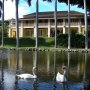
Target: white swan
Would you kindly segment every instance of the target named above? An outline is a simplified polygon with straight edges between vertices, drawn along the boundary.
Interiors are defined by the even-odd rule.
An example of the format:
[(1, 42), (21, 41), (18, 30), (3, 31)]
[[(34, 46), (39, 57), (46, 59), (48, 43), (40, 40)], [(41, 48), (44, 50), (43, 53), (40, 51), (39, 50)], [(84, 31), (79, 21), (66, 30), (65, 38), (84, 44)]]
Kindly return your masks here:
[(35, 76), (35, 71), (36, 67), (33, 67), (32, 72), (33, 70), (33, 74), (23, 73), (25, 74), (15, 75), (19, 78), (24, 79), (37, 78), (36, 74)]
[(66, 76), (66, 67), (63, 67), (64, 73), (62, 74), (58, 72), (56, 76), (56, 81), (62, 83), (67, 81)]

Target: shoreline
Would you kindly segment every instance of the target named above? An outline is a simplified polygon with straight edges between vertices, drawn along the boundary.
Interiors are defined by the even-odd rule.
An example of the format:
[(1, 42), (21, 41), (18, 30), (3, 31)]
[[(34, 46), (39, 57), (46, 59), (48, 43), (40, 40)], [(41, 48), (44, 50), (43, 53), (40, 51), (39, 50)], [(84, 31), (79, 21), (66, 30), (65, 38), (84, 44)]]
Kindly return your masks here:
[(90, 49), (78, 48), (73, 48), (69, 49), (65, 48), (41, 48), (37, 47), (39, 48), (27, 47), (22, 47), (18, 48), (14, 47), (2, 47), (4, 48), (0, 47), (0, 50), (4, 50), (2, 49), (6, 50), (4, 49), (9, 50), (19, 50), (32, 51), (55, 51), (59, 52), (60, 51), (65, 52), (63, 51), (68, 52), (87, 52), (85, 53), (90, 52)]

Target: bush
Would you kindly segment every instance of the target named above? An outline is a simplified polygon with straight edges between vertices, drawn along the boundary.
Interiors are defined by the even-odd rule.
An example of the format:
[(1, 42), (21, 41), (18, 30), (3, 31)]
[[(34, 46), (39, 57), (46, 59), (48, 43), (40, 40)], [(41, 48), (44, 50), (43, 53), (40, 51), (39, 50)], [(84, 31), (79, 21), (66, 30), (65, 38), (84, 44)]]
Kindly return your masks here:
[[(84, 44), (85, 40), (83, 39), (86, 38), (82, 35), (76, 34), (71, 34), (71, 47), (74, 48), (84, 48), (85, 45)], [(57, 37), (57, 42), (58, 46), (62, 46), (67, 47), (68, 45), (68, 34), (62, 34)]]
[[(85, 37), (83, 35), (75, 34), (71, 34), (71, 48), (84, 48), (85, 46)], [(39, 47), (54, 47), (55, 38), (53, 37), (47, 38), (49, 37), (39, 37), (38, 39), (38, 43)], [(19, 38), (19, 43), (20, 47), (35, 47), (35, 38)], [(59, 34), (61, 35), (57, 36), (57, 47), (62, 47), (67, 48), (68, 46), (68, 34)], [(14, 46), (15, 48), (16, 44), (16, 38), (4, 38), (4, 45), (9, 46)], [(90, 48), (90, 37), (89, 39), (88, 45)], [(1, 43), (1, 37), (0, 39), (0, 45)]]

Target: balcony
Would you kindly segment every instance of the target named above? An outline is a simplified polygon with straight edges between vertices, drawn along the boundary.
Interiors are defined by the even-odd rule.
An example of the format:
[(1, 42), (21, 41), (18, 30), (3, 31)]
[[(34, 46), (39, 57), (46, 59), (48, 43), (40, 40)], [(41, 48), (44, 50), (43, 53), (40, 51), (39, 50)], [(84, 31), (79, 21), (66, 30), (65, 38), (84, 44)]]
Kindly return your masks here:
[(23, 23), (24, 28), (25, 27), (30, 27), (31, 25), (31, 27), (35, 25), (32, 23), (27, 23), (29, 24)]
[(48, 23), (39, 23), (38, 26), (48, 26)]
[[(62, 26), (63, 24), (63, 22), (59, 23), (57, 21), (57, 26)], [(55, 26), (55, 23), (50, 23), (51, 26)]]

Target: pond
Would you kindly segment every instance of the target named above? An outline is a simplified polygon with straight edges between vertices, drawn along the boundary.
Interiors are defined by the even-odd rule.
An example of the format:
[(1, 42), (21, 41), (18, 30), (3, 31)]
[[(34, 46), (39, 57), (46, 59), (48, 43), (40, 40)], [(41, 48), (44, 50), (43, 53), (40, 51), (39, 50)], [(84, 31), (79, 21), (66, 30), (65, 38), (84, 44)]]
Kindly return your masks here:
[[(14, 50), (8, 50), (4, 49), (6, 50), (0, 50), (0, 90), (89, 90), (90, 80), (90, 72), (89, 68), (90, 64), (90, 53), (80, 52), (66, 52), (58, 51), (60, 52), (52, 51), (36, 51)], [(37, 76), (37, 78), (33, 79), (21, 79), (17, 78), (17, 75), (20, 74), (24, 73), (28, 73), (32, 74), (33, 73), (32, 69), (33, 67), (37, 67), (35, 73)], [(56, 76), (58, 72), (62, 73), (63, 75), (63, 71), (62, 67), (65, 66), (67, 69), (66, 76), (67, 80), (65, 83), (61, 83), (56, 81)]]

